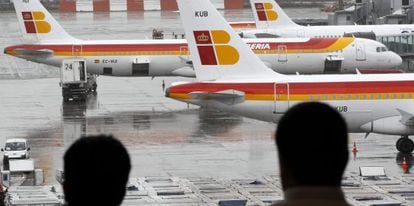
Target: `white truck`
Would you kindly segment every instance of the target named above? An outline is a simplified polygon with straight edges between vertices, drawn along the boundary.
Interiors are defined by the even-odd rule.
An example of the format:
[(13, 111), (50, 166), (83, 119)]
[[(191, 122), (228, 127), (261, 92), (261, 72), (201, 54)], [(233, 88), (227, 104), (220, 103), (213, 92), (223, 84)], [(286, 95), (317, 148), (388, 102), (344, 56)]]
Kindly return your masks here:
[(97, 83), (96, 85), (96, 76), (91, 74), (87, 73), (85, 60), (81, 59), (68, 59), (63, 61), (60, 72), (60, 85), (62, 89), (62, 94), (64, 101), (76, 100), (85, 101), (89, 93), (96, 92)]
[(1, 151), (4, 152), (4, 156), (8, 158), (9, 159), (28, 159), (30, 156), (29, 152), (30, 150), (27, 139), (23, 138), (11, 138), (13, 139), (8, 139), (6, 140), (4, 148), (1, 148)]

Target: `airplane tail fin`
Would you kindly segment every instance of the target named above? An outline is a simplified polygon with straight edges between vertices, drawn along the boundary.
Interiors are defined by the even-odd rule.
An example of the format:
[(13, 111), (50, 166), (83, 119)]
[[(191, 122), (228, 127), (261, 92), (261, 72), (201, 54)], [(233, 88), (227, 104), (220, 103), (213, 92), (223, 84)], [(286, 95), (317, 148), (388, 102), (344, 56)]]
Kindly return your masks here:
[(18, 20), (20, 28), (24, 37), (28, 39), (42, 42), (46, 42), (68, 40), (76, 40), (72, 36), (68, 34), (38, 0), (14, 0), (14, 5)]
[(196, 74), (197, 80), (201, 81), (214, 80), (226, 80), (249, 79), (264, 77), (270, 77), (279, 75), (265, 65), (242, 40), (224, 19), (210, 2), (205, 0), (178, 0), (178, 4), (182, 21), (191, 53), (191, 57)]
[(291, 20), (278, 4), (275, 0), (250, 0), (252, 10), (255, 18), (256, 24), (257, 29), (265, 29), (278, 27), (291, 26), (299, 26)]

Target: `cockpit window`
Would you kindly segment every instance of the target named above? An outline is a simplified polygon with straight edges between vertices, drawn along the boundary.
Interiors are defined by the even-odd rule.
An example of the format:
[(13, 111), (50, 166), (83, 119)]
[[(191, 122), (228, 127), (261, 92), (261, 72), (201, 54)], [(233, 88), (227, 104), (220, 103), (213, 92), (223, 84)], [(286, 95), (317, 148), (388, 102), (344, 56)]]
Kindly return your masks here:
[(378, 53), (383, 52), (387, 52), (388, 51), (387, 47), (377, 47), (376, 50)]

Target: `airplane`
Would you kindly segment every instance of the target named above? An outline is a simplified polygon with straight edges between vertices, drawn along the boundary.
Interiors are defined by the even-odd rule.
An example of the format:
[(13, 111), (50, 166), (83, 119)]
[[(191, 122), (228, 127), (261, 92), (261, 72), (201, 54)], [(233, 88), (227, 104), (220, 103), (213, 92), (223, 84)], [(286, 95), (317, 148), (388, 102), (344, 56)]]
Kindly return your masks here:
[[(79, 40), (68, 34), (38, 0), (14, 0), (15, 9), (23, 35), (34, 43), (14, 45), (5, 48), (4, 53), (31, 61), (54, 66), (60, 67), (64, 59), (77, 58), (85, 59), (88, 72), (93, 74), (117, 76), (175, 76), (194, 77), (195, 73), (192, 67), (186, 40), (173, 39), (169, 40)], [(402, 63), (401, 57), (387, 49), (383, 44), (371, 40), (355, 38), (332, 38), (320, 39), (298, 38), (290, 38), (286, 39), (250, 39), (246, 41), (249, 45), (269, 67), (281, 73), (292, 74), (300, 73), (304, 74), (321, 73), (355, 73), (357, 69), (362, 72), (366, 70), (384, 72), (399, 72), (393, 69)]]
[[(402, 136), (395, 145), (399, 151), (405, 153), (411, 153), (414, 149), (414, 142), (408, 137), (414, 134), (414, 74), (374, 74), (314, 75), (286, 75), (275, 72), (269, 68), (245, 45), (240, 37), (229, 25), (209, 1), (201, 0), (179, 0), (178, 4), (196, 74), (197, 81), (188, 83), (182, 82), (172, 84), (166, 91), (166, 97), (207, 108), (211, 108), (259, 120), (276, 123), (290, 107), (301, 102), (314, 101), (324, 102), (335, 108), (342, 114), (347, 123), (350, 133), (375, 133)], [(203, 12), (203, 16), (197, 15)]]
[(269, 37), (275, 38), (276, 37), (298, 37), (302, 38), (306, 37), (311, 38), (339, 37), (357, 35), (363, 33), (369, 33), (373, 32), (377, 36), (389, 36), (413, 33), (414, 31), (414, 24), (402, 24), (392, 25), (388, 24), (382, 25), (340, 25), (318, 26), (302, 26), (295, 23), (288, 16), (281, 8), (275, 0), (250, 0), (251, 5), (256, 24), (256, 29), (243, 31), (239, 34), (246, 38)]

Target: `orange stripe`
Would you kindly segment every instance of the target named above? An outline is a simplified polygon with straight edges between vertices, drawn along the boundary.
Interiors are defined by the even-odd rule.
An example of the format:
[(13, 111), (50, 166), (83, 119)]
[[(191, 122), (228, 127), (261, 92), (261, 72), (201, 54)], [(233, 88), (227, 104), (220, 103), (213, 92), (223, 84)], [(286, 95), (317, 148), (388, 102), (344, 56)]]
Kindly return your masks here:
[[(414, 81), (373, 81), (371, 82), (335, 82), (313, 83), (289, 83), (288, 86), (290, 95), (334, 95), (364, 94), (409, 93), (414, 92)], [(273, 95), (274, 93), (275, 83), (194, 83), (190, 83), (171, 87), (170, 88), (170, 93), (182, 93), (187, 94), (191, 92), (217, 92), (232, 89), (242, 91), (248, 95), (254, 94), (257, 95)], [(287, 84), (276, 84), (278, 94), (287, 94)]]
[[(337, 101), (360, 100), (391, 100), (400, 99), (398, 100), (407, 99), (413, 99), (414, 93), (360, 93), (356, 94), (325, 94), (303, 95), (277, 95), (276, 97), (272, 94), (248, 94), (244, 97), (246, 101), (294, 101)], [(188, 100), (193, 99), (191, 96), (185, 93), (170, 93), (169, 97), (176, 99)]]
[[(100, 56), (104, 55), (113, 56), (142, 55), (166, 55), (166, 53), (173, 53), (169, 55), (189, 55), (187, 44), (177, 44), (174, 43), (170, 44), (113, 44), (91, 45), (82, 45), (82, 56)], [(279, 48), (286, 45), (287, 53), (325, 53), (342, 50), (343, 49), (353, 42), (353, 38), (340, 38), (338, 39), (312, 39), (306, 42), (294, 43), (270, 43), (266, 42), (250, 43), (250, 45), (255, 45), (253, 49), (256, 54), (265, 54), (280, 53)], [(34, 45), (18, 45), (7, 47), (6, 50), (22, 49), (31, 50), (37, 50), (44, 49), (53, 50), (57, 56), (72, 56), (73, 45)], [(261, 47), (260, 45), (265, 45)]]

